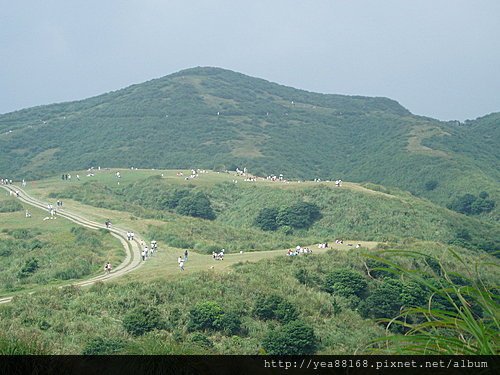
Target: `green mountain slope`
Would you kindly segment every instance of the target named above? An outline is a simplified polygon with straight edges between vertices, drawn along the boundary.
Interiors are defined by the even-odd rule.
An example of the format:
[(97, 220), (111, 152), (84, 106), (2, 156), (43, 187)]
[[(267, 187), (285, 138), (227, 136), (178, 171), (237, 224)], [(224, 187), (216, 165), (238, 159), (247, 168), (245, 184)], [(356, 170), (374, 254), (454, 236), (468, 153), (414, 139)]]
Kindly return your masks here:
[[(500, 195), (498, 184), (499, 177), (497, 144), (499, 118), (497, 114), (463, 124), (446, 123), (413, 115), (395, 101), (384, 98), (316, 94), (283, 86), (218, 68), (194, 68), (85, 100), (26, 109), (0, 116), (0, 171), (4, 174), (27, 178), (93, 166), (161, 168), (180, 168), (231, 169), (236, 166), (247, 167), (252, 173), (262, 175), (283, 173), (288, 178), (340, 178), (357, 182), (368, 181), (404, 189), (445, 205), (464, 193), (478, 194), (485, 190), (495, 201)], [(495, 221), (498, 217), (496, 208), (489, 216)]]

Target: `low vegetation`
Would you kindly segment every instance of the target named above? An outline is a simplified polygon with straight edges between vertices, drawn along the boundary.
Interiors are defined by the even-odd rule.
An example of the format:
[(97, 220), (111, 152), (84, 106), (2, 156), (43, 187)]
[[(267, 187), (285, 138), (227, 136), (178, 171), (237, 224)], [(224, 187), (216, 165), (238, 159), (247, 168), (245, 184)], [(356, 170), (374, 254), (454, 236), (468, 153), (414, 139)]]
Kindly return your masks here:
[[(332, 251), (325, 255), (284, 256), (255, 263), (238, 264), (228, 273), (198, 272), (171, 279), (167, 284), (163, 278), (150, 275), (144, 281), (121, 283), (99, 283), (86, 290), (75, 288), (53, 289), (31, 295), (21, 295), (11, 304), (0, 307), (0, 324), (3, 340), (21, 342), (27, 337), (35, 337), (32, 354), (43, 348), (51, 353), (70, 354), (153, 353), (160, 354), (347, 354), (385, 350), (388, 341), (403, 340), (410, 349), (413, 332), (422, 333), (417, 327), (430, 317), (428, 307), (430, 301), (440, 314), (453, 314), (459, 301), (454, 298), (437, 300), (449, 276), (467, 273), (468, 265), (479, 258), (469, 251), (455, 248), (463, 262), (448, 256), (446, 248), (434, 243), (420, 243), (403, 247), (424, 255), (416, 259), (403, 256), (396, 245), (372, 254), (377, 262), (370, 261), (361, 249), (347, 252)], [(490, 303), (489, 307), (480, 305), (473, 308), (474, 320), (478, 319), (495, 331), (493, 318), (498, 312), (498, 306)], [(493, 290), (497, 265), (483, 263), (479, 265), (483, 289)], [(433, 258), (448, 273), (440, 278), (427, 263)], [(419, 270), (434, 276), (420, 280), (409, 276)], [(459, 289), (467, 302), (472, 303), (470, 286)], [(487, 341), (493, 350), (499, 350), (494, 337), (488, 336)], [(435, 328), (445, 336), (454, 327)], [(408, 268), (408, 274), (393, 271)], [(299, 275), (308, 275), (306, 284)], [(356, 284), (348, 278), (354, 274)], [(337, 281), (332, 283), (334, 275), (338, 275)]]

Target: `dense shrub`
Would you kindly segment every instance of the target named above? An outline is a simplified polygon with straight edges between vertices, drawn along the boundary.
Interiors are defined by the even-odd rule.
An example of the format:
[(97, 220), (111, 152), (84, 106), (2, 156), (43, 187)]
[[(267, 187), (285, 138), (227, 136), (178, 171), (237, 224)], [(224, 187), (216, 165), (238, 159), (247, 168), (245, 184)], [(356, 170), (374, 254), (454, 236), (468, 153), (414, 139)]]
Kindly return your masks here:
[(138, 336), (155, 329), (160, 329), (164, 328), (164, 325), (160, 318), (159, 311), (155, 307), (149, 306), (141, 306), (136, 308), (124, 316), (122, 323), (126, 331), (134, 336)]
[(288, 322), (292, 320), (296, 319), (298, 314), (296, 308), (290, 302), (283, 298), (277, 295), (273, 294), (271, 295), (260, 295), (256, 300), (253, 311), (253, 314), (260, 319), (267, 320), (274, 319), (283, 322)]
[(84, 355), (109, 355), (114, 354), (121, 351), (125, 346), (123, 341), (118, 339), (110, 338), (97, 337), (90, 340), (85, 346), (82, 353)]
[(24, 278), (28, 277), (37, 271), (39, 268), (38, 260), (35, 258), (31, 258), (27, 260), (26, 259), (25, 263), (21, 269), (18, 273), (18, 277), (20, 278)]
[(220, 305), (212, 301), (205, 301), (194, 306), (189, 312), (189, 318), (187, 327), (189, 331), (202, 330), (211, 330), (222, 331), (228, 334), (237, 334), (241, 329), (241, 321), (238, 315), (233, 312), (224, 312)]
[(224, 313), (221, 307), (215, 302), (210, 301), (207, 301), (196, 304), (189, 312), (188, 330), (192, 331), (197, 330), (213, 329), (217, 329), (219, 324), (219, 320), (223, 317)]
[(262, 345), (268, 355), (301, 355), (314, 354), (317, 348), (317, 340), (313, 328), (299, 320), (295, 320), (284, 325), (274, 330), (271, 330), (264, 339)]
[(237, 334), (241, 332), (241, 320), (239, 316), (234, 311), (230, 311), (223, 314), (216, 323), (215, 327), (216, 329), (225, 333), (229, 335), (233, 335)]
[(386, 265), (382, 262), (375, 259), (370, 258), (366, 260), (366, 266), (368, 267), (370, 275), (375, 278), (389, 278), (394, 277), (393, 273), (383, 269), (381, 268), (387, 268), (387, 265)]
[(301, 202), (281, 209), (278, 214), (276, 220), (279, 226), (289, 226), (296, 229), (303, 228), (307, 228), (313, 224), (316, 220), (320, 218), (320, 212), (319, 208), (316, 204), (305, 202)]
[(400, 297), (403, 307), (421, 307), (426, 305), (428, 301), (430, 294), (428, 290), (424, 285), (411, 281), (406, 281), (402, 283), (402, 289)]
[(318, 206), (312, 203), (304, 202), (300, 202), (293, 205), (279, 208), (267, 207), (262, 208), (254, 221), (254, 225), (263, 230), (272, 231), (279, 229), (286, 234), (290, 234), (295, 229), (308, 228), (317, 220), (321, 217), (320, 210)]
[(367, 283), (363, 275), (351, 269), (343, 268), (332, 271), (328, 274), (325, 279), (324, 290), (332, 294), (347, 297), (353, 296), (362, 297), (365, 293), (367, 289)]
[(280, 211), (276, 208), (263, 207), (260, 211), (254, 221), (254, 224), (261, 229), (267, 231), (273, 231), (279, 228), (276, 220), (279, 212)]
[(200, 332), (194, 332), (190, 338), (190, 341), (195, 344), (204, 348), (211, 348), (213, 347), (213, 343), (207, 336)]
[(201, 218), (210, 220), (214, 220), (216, 216), (211, 206), (210, 200), (208, 198), (205, 194), (201, 192), (196, 193), (182, 198), (179, 202), (176, 210), (178, 214), (189, 216)]
[(363, 317), (376, 318), (394, 318), (399, 314), (401, 306), (402, 306), (401, 295), (402, 288), (401, 283), (393, 279), (389, 279), (379, 284), (375, 290), (369, 294), (367, 298), (362, 301), (359, 306), (359, 311)]
[(495, 201), (487, 198), (490, 196), (487, 192), (481, 192), (478, 197), (474, 195), (468, 193), (458, 197), (451, 202), (448, 206), (448, 208), (463, 214), (470, 215), (476, 215), (480, 214), (484, 212), (488, 212), (492, 211), (495, 206)]

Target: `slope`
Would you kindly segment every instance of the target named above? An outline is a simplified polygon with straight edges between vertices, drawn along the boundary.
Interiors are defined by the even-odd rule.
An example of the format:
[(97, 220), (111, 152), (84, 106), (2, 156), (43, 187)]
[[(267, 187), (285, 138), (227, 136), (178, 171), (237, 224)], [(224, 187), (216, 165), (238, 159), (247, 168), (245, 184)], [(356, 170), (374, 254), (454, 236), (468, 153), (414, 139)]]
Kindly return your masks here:
[[(340, 178), (357, 182), (368, 181), (404, 189), (444, 205), (466, 190), (475, 194), (485, 189), (496, 201), (498, 197), (498, 153), (492, 151), (497, 138), (491, 129), (498, 126), (498, 116), (467, 126), (414, 116), (392, 99), (318, 94), (295, 89), (218, 68), (192, 68), (161, 78), (81, 101), (31, 108), (0, 116), (0, 170), (5, 174), (30, 178), (49, 175), (53, 173), (101, 165), (110, 167), (179, 168), (232, 169), (245, 166), (254, 174), (261, 175), (284, 173), (287, 178)], [(485, 149), (482, 140), (488, 134), (492, 145)], [(496, 221), (498, 209), (491, 214)]]

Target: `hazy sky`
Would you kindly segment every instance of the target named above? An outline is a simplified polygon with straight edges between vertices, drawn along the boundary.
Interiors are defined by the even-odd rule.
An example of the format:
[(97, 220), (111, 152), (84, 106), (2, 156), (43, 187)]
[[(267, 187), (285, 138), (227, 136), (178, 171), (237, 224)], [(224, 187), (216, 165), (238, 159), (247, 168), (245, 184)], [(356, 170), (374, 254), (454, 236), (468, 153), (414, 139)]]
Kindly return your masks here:
[(317, 92), (391, 97), (414, 113), (446, 120), (474, 118), (500, 110), (500, 0), (258, 0), (137, 0), (0, 0), (0, 114), (31, 106), (85, 98), (197, 66), (217, 66), (286, 85)]

